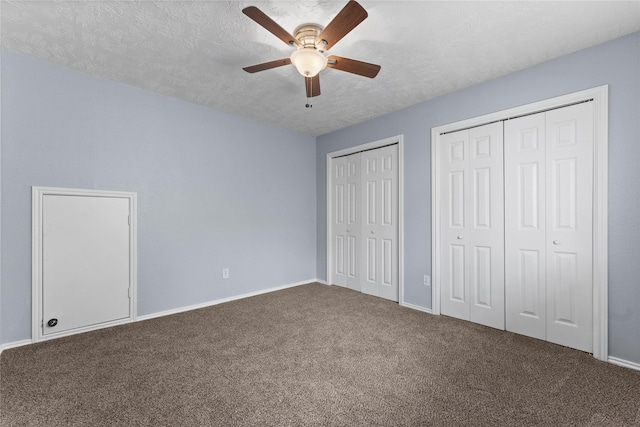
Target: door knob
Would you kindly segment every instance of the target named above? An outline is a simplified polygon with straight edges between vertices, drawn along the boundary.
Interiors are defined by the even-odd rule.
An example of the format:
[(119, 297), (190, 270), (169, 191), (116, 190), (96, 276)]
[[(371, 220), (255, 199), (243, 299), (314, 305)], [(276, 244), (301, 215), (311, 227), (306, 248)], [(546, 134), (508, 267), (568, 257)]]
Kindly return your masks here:
[(371, 230), (370, 232), (371, 234), (375, 234), (375, 230)]
[(351, 230), (349, 229), (345, 230), (348, 232), (351, 232)]
[(553, 243), (555, 245), (559, 245), (560, 243), (560, 241), (558, 240), (554, 240)]
[(457, 236), (458, 241), (459, 240), (463, 239), (463, 236), (459, 235), (461, 236)]

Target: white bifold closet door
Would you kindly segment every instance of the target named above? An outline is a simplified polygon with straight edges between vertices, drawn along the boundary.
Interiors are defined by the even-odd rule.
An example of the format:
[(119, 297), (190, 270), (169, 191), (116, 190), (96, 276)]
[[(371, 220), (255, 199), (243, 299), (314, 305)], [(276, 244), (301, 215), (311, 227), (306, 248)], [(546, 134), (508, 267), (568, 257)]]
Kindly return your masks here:
[(361, 261), (361, 251), (360, 247), (361, 229), (360, 182), (361, 178), (360, 169), (360, 152), (352, 155), (338, 158), (332, 160), (333, 207), (332, 216), (332, 241), (333, 267), (332, 278), (334, 284), (355, 290), (361, 291), (360, 275)]
[(369, 294), (396, 301), (399, 297), (398, 270), (398, 146), (396, 144), (338, 158), (332, 160), (332, 210), (331, 214), (332, 234), (332, 283)]
[(362, 245), (363, 263), (362, 292), (398, 302), (399, 291), (398, 286), (398, 210), (398, 145), (392, 145), (378, 149), (361, 152), (361, 167)]
[(505, 132), (505, 222), (506, 330), (546, 340), (588, 352), (592, 351), (592, 238), (593, 156), (593, 104), (588, 102), (506, 121), (504, 126)]
[(503, 124), (499, 122), (451, 133), (442, 136), (441, 164), (441, 208), (440, 247), (442, 272), (441, 279), (441, 310), (443, 314), (471, 321), (504, 330), (504, 265)]

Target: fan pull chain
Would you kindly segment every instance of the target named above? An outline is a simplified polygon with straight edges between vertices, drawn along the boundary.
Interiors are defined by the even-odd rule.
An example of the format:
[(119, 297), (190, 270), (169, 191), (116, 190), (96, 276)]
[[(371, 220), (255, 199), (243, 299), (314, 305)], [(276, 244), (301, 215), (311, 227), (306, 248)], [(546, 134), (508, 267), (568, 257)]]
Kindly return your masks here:
[(311, 99), (308, 95), (309, 93), (313, 93), (313, 80), (312, 78), (309, 82), (309, 89), (310, 89), (307, 93), (307, 102), (305, 106), (307, 108), (312, 108), (313, 106), (311, 103), (310, 105)]

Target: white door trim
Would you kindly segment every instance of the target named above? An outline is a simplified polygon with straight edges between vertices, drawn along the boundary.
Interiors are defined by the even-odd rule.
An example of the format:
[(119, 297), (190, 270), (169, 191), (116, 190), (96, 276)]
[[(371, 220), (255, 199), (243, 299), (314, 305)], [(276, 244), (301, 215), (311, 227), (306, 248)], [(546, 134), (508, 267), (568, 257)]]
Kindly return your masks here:
[[(32, 339), (33, 343), (117, 325), (135, 321), (137, 316), (137, 194), (132, 192), (103, 191), (99, 190), (44, 187), (33, 186), (32, 191)], [(42, 234), (42, 207), (44, 195), (56, 195), (125, 198), (129, 200), (129, 213), (131, 224), (129, 229), (130, 261), (130, 282), (131, 296), (129, 302), (130, 306), (128, 318), (51, 334), (44, 336), (41, 325), (42, 321), (42, 252), (43, 245)]]
[(608, 84), (598, 87), (553, 98), (505, 110), (432, 128), (431, 133), (431, 166), (432, 240), (432, 313), (440, 315), (440, 273), (439, 269), (440, 225), (439, 203), (440, 197), (439, 166), (437, 160), (439, 156), (439, 135), (445, 133), (519, 116), (548, 110), (587, 100), (594, 100), (594, 154), (593, 233), (593, 354), (596, 359), (607, 361), (608, 355), (608, 199)]
[(398, 144), (398, 250), (398, 297), (400, 306), (404, 304), (404, 243), (403, 209), (404, 203), (403, 201), (404, 175), (403, 135), (399, 135), (380, 140), (328, 153), (326, 157), (326, 204), (327, 208), (326, 212), (327, 216), (326, 221), (326, 276), (328, 285), (332, 283), (331, 276), (332, 267), (331, 222), (332, 203), (331, 190), (331, 162), (334, 157), (344, 156), (393, 144)]

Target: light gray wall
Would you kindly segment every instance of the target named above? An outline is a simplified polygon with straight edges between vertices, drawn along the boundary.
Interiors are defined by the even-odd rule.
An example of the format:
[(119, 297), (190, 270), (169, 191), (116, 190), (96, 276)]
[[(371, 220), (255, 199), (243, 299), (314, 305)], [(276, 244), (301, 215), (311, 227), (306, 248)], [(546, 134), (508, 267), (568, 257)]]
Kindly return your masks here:
[[(31, 186), (42, 186), (133, 191), (138, 193), (138, 312), (139, 316), (315, 278), (316, 263), (315, 254), (315, 138), (276, 127), (223, 113), (106, 80), (100, 79), (11, 51), (2, 50), (2, 248), (1, 278), (2, 342), (8, 343), (31, 338)], [(221, 280), (221, 268), (230, 267), (230, 280)]]
[(431, 308), (430, 290), (422, 285), (423, 275), (431, 274), (430, 155), (430, 131), (433, 127), (605, 84), (609, 85), (609, 329), (610, 355), (640, 364), (640, 263), (638, 258), (640, 244), (640, 32), (548, 62), (538, 66), (443, 96), (379, 118), (319, 137), (317, 141), (316, 171), (317, 175), (317, 277), (326, 279), (326, 153), (400, 134), (404, 134), (405, 230), (405, 301), (426, 308)]

